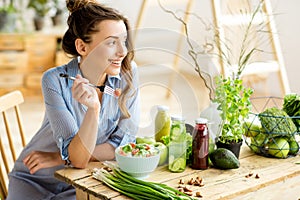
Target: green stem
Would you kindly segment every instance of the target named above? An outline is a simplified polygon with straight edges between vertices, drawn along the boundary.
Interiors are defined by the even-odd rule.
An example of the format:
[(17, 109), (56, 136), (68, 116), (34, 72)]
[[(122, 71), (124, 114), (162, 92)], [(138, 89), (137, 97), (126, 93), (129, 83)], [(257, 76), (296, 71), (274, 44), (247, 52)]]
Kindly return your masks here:
[[(178, 196), (175, 194), (179, 194), (189, 198), (190, 199), (194, 199), (189, 196), (179, 191), (164, 184), (151, 182), (148, 182), (134, 178), (129, 175), (128, 175), (117, 169), (114, 169), (114, 172), (116, 172), (117, 176), (122, 179), (130, 180), (137, 183), (141, 185), (146, 185), (159, 191), (172, 196), (173, 198), (178, 199)], [(179, 198), (180, 200), (180, 197)]]
[[(111, 180), (116, 181), (118, 181), (122, 182), (119, 184), (124, 184), (128, 186), (128, 187), (137, 188), (135, 189), (143, 191), (143, 194), (145, 194), (145, 196), (149, 196), (149, 195), (154, 198), (155, 197), (157, 196), (157, 199), (160, 200), (162, 198), (166, 199), (169, 197), (164, 194), (161, 193), (156, 190), (152, 189), (153, 188), (145, 185), (135, 183), (122, 178), (122, 179), (119, 178), (121, 177), (112, 177)], [(121, 179), (123, 181), (120, 181)]]

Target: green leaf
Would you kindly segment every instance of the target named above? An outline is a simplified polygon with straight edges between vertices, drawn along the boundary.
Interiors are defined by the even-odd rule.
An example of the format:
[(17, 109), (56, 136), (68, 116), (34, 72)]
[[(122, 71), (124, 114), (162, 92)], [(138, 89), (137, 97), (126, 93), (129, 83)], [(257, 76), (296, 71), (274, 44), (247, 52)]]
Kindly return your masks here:
[(247, 118), (251, 108), (251, 104), (250, 97), (253, 91), (253, 90), (249, 88), (244, 88), (242, 79), (223, 78), (220, 75), (216, 80), (216, 92), (214, 102), (218, 102), (218, 110), (221, 110), (220, 115), (223, 121), (222, 126), (221, 137), (226, 140), (232, 140), (236, 141), (242, 138), (243, 132), (244, 134), (244, 129), (242, 125), (244, 119)]

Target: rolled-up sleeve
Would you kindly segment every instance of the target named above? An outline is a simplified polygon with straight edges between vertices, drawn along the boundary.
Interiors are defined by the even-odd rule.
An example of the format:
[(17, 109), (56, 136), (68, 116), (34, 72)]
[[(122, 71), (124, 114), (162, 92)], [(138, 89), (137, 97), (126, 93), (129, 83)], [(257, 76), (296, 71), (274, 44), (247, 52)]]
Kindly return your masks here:
[(70, 96), (72, 94), (65, 92), (63, 95), (63, 90), (67, 90), (66, 84), (62, 83), (58, 76), (59, 73), (54, 70), (51, 70), (44, 73), (42, 80), (42, 88), (47, 116), (52, 130), (54, 140), (55, 140), (57, 145), (60, 150), (61, 156), (63, 160), (67, 160), (69, 156), (68, 153), (68, 146), (72, 139), (78, 131), (79, 127), (72, 112), (72, 108), (71, 108), (70, 104), (72, 100)]

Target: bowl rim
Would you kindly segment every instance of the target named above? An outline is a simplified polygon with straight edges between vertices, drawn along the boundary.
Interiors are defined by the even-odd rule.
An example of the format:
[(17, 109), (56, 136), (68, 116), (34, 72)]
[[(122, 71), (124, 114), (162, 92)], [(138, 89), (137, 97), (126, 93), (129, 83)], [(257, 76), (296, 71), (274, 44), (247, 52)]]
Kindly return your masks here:
[(115, 155), (116, 155), (126, 158), (131, 158), (135, 159), (138, 158), (143, 159), (147, 159), (158, 156), (159, 157), (160, 157), (160, 153), (161, 153), (159, 150), (157, 154), (147, 157), (143, 157), (139, 156), (140, 157), (136, 156), (138, 157), (131, 156), (127, 156), (121, 155), (118, 151), (120, 148), (124, 146), (123, 144), (122, 146), (118, 146), (115, 150)]

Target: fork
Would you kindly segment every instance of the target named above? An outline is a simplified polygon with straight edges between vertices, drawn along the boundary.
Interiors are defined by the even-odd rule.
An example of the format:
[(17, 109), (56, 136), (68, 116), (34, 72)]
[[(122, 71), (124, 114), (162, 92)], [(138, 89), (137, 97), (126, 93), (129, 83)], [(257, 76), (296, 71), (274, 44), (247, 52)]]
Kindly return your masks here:
[[(92, 87), (97, 88), (102, 92), (112, 96), (117, 97), (115, 98), (119, 97), (119, 92), (118, 92), (111, 87), (107, 85), (103, 85), (99, 86), (89, 83), (87, 83), (88, 85)], [(69, 79), (74, 81), (76, 78), (68, 75), (69, 74), (65, 74), (61, 73), (59, 76), (64, 78)]]

